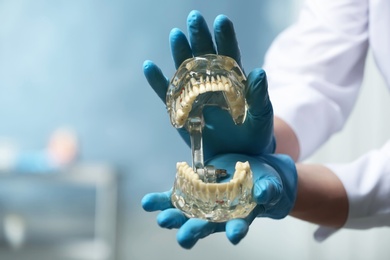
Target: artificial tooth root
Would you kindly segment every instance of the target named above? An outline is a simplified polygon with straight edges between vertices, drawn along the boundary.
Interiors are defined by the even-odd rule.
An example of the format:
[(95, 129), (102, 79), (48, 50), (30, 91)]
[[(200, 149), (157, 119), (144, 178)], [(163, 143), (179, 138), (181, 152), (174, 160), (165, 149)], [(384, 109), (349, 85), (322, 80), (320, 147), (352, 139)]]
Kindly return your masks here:
[(187, 85), (182, 89), (180, 94), (176, 100), (176, 113), (175, 120), (178, 125), (184, 125), (185, 119), (186, 121), (192, 108), (192, 105), (198, 96), (207, 92), (215, 92), (219, 91), (224, 92), (226, 97), (227, 101), (230, 105), (231, 112), (234, 118), (235, 114), (242, 113), (243, 108), (242, 107), (244, 103), (243, 97), (239, 97), (236, 92), (234, 88), (230, 79), (224, 76), (216, 75), (218, 76), (207, 76), (204, 78), (201, 76), (198, 81), (194, 78), (191, 78)]

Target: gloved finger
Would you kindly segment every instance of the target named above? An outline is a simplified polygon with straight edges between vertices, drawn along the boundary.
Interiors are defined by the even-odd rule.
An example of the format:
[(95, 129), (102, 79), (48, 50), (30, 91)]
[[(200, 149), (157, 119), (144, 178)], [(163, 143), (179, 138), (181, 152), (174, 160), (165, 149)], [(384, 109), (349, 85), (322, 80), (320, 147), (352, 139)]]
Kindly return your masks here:
[(221, 223), (209, 222), (203, 219), (191, 218), (178, 230), (177, 235), (177, 240), (180, 245), (184, 248), (189, 249), (195, 245), (199, 239), (203, 238), (215, 232), (220, 231), (219, 227)]
[(280, 179), (275, 176), (268, 176), (255, 180), (253, 188), (253, 198), (256, 203), (260, 205), (263, 205), (267, 207), (271, 207), (275, 205), (280, 199), (282, 195), (283, 187), (283, 186)]
[(233, 220), (229, 220), (226, 224), (226, 234), (227, 238), (231, 241), (231, 243), (235, 245), (239, 243), (246, 235), (249, 229), (249, 226), (246, 220), (242, 219), (231, 219)]
[(171, 202), (171, 191), (166, 191), (168, 192), (156, 193), (151, 193), (147, 194), (142, 198), (141, 203), (144, 210), (150, 212), (152, 211), (163, 210), (170, 208), (174, 207), (173, 206)]
[(198, 56), (206, 54), (215, 54), (215, 48), (212, 39), (211, 35), (206, 22), (203, 16), (197, 11), (195, 10), (190, 12), (187, 19), (187, 24), (189, 36), (190, 43), (192, 50), (194, 56)]
[(166, 94), (169, 84), (169, 80), (163, 74), (160, 68), (151, 61), (147, 60), (143, 63), (143, 68), (144, 74), (149, 84), (164, 103), (165, 105), (166, 99)]
[(217, 49), (218, 54), (228, 56), (236, 60), (237, 64), (242, 68), (241, 63), (241, 55), (236, 36), (234, 29), (233, 23), (224, 15), (220, 15), (215, 18), (214, 24), (214, 33)]
[(178, 209), (174, 208), (170, 208), (165, 210), (158, 214), (157, 218), (157, 222), (161, 228), (166, 228), (170, 229), (175, 228), (179, 228), (189, 219)]
[(259, 68), (254, 70), (248, 75), (247, 82), (247, 86), (245, 95), (247, 100), (248, 106), (248, 113), (253, 117), (263, 117), (269, 113), (273, 114), (272, 105), (269, 99), (268, 90), (268, 85), (266, 76), (265, 71)]
[(180, 30), (176, 28), (175, 28), (171, 30), (169, 37), (172, 55), (176, 69), (181, 65), (183, 61), (192, 57), (192, 51), (188, 41), (184, 33)]

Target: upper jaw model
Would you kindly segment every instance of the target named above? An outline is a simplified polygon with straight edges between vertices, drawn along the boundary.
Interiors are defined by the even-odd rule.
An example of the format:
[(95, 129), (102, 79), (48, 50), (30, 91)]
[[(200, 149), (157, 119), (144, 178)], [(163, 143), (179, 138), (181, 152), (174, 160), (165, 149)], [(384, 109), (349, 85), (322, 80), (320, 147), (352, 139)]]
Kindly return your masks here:
[(246, 114), (246, 102), (244, 96), (244, 88), (245, 76), (235, 61), (231, 57), (209, 54), (208, 55), (200, 56), (184, 61), (179, 68), (173, 78), (167, 93), (167, 106), (172, 125), (178, 128), (184, 127), (189, 118), (202, 117), (202, 110), (204, 106), (209, 105), (218, 106), (229, 111), (235, 123), (240, 124), (244, 122)]
[(243, 124), (246, 114), (246, 101), (244, 96), (245, 76), (235, 61), (229, 57), (211, 54), (185, 60), (181, 65), (172, 79), (167, 92), (167, 107), (172, 125), (177, 128), (185, 127), (190, 134), (192, 154), (192, 168), (185, 162), (178, 163), (176, 177), (171, 198), (173, 205), (184, 212), (186, 216), (200, 218), (215, 222), (222, 222), (234, 218), (241, 218), (247, 216), (256, 205), (252, 200), (252, 173), (249, 163), (237, 162), (233, 179), (226, 183), (217, 183), (219, 177), (228, 175), (225, 169), (216, 169), (210, 165), (205, 166), (203, 160), (203, 150), (202, 139), (203, 119), (202, 111), (204, 106), (218, 106), (229, 111), (235, 124)]

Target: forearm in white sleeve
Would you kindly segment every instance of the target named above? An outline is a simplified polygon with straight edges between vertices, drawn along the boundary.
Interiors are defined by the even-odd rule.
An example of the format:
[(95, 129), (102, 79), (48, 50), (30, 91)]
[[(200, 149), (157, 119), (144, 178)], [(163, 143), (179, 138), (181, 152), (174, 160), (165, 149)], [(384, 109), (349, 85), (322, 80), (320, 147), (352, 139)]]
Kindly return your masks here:
[[(376, 150), (369, 152), (350, 164), (339, 164), (327, 165), (328, 168), (334, 172), (341, 181), (346, 191), (349, 204), (349, 211), (347, 220), (343, 228), (358, 229), (367, 229), (375, 227), (390, 226), (390, 139), (380, 150)], [(315, 234), (316, 240), (323, 240), (336, 230), (331, 228), (321, 227)]]
[(271, 46), (266, 56), (264, 67), (269, 81), (269, 92), (275, 115), (283, 120), (290, 126), (297, 136), (300, 148), (300, 161), (310, 155), (334, 133), (341, 129), (350, 113), (356, 99), (362, 80), (368, 45), (367, 18), (367, 1), (359, 0), (331, 0), (327, 1), (311, 0), (305, 5), (296, 23), (279, 35)]

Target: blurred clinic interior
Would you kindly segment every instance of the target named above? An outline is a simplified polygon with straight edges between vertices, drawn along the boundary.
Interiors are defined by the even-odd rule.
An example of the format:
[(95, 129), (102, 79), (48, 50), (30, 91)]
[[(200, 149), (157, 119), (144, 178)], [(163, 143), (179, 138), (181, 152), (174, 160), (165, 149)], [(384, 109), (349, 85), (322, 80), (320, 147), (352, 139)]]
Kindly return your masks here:
[[(167, 0), (160, 3), (150, 0), (94, 0), (76, 1), (25, 0), (17, 1), (0, 1), (0, 217), (0, 260), (84, 259), (109, 260), (120, 259), (226, 259), (390, 259), (388, 244), (390, 233), (387, 228), (364, 231), (341, 230), (322, 243), (315, 242), (312, 235), (317, 226), (288, 217), (282, 220), (258, 219), (252, 224), (247, 237), (236, 246), (231, 245), (222, 232), (201, 240), (192, 250), (184, 250), (177, 244), (174, 231), (159, 228), (155, 220), (157, 213), (145, 213), (140, 206), (141, 197), (149, 192), (168, 190), (173, 185), (176, 161), (190, 161), (190, 151), (170, 124), (165, 107), (146, 81), (142, 72), (143, 60), (150, 59), (157, 63), (167, 75), (173, 75), (174, 71), (168, 40), (169, 31), (176, 26), (186, 32), (186, 17), (191, 10), (196, 9), (202, 13), (210, 25), (218, 14), (225, 14), (234, 22), (242, 54), (243, 65), (246, 71), (261, 67), (266, 50), (278, 33), (294, 21), (301, 4), (300, 0), (235, 1), (231, 0), (197, 1)], [(363, 89), (353, 113), (343, 131), (335, 136), (309, 160), (317, 162), (339, 162), (350, 161), (369, 149), (379, 147), (386, 139), (390, 130), (390, 120), (383, 120), (383, 111), (390, 111), (389, 96), (369, 54)]]

